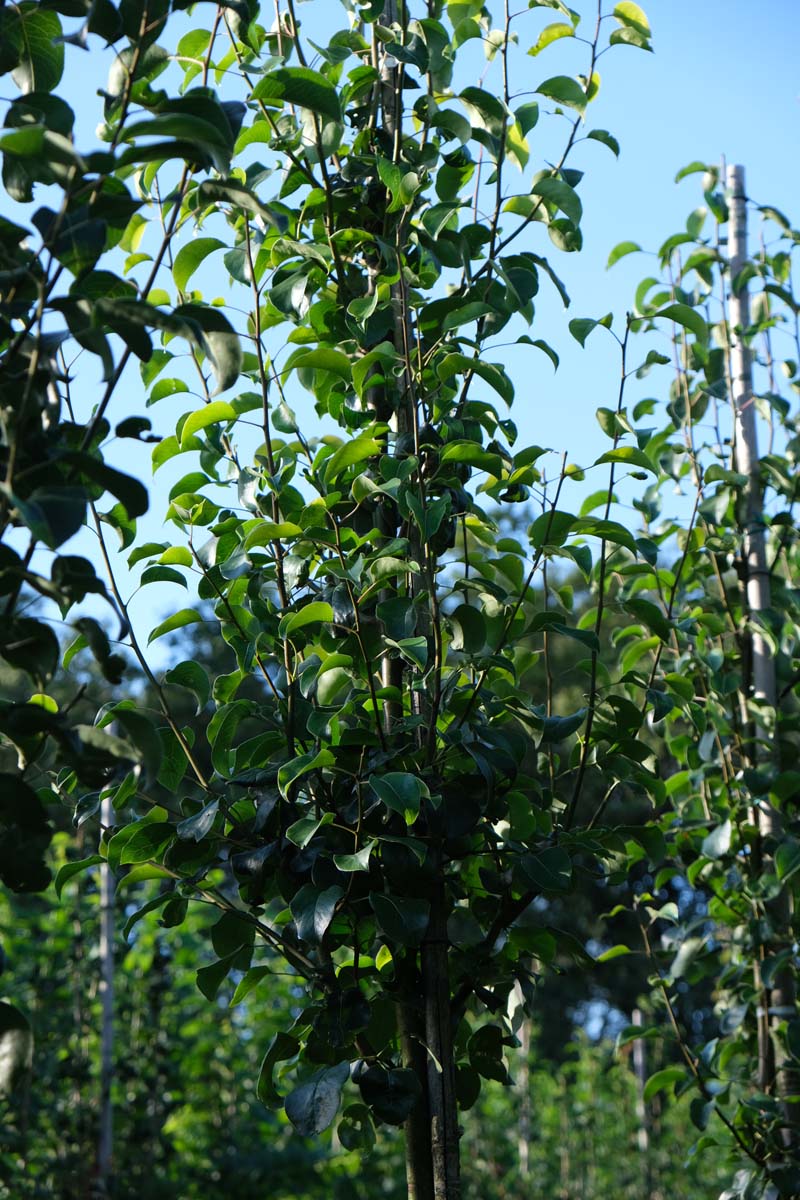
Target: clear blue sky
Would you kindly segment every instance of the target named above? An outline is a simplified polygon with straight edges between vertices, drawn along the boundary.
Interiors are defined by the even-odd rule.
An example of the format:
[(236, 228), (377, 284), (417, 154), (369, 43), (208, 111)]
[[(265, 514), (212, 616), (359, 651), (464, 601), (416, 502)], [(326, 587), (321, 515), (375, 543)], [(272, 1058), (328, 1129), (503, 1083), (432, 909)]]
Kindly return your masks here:
[[(586, 143), (573, 163), (587, 172), (582, 184), (584, 248), (582, 254), (562, 255), (546, 240), (535, 248), (549, 256), (573, 296), (572, 308), (564, 314), (550, 289), (540, 292), (533, 336), (547, 338), (561, 353), (562, 367), (555, 375), (545, 358), (529, 349), (506, 358), (518, 389), (514, 417), (520, 427), (520, 439), (565, 450), (573, 462), (588, 463), (606, 448), (593, 416), (597, 406), (615, 404), (619, 368), (612, 342), (599, 331), (582, 352), (566, 330), (572, 316), (600, 316), (611, 309), (619, 320), (631, 305), (636, 282), (654, 271), (655, 262), (638, 255), (622, 260), (610, 273), (604, 269), (609, 251), (618, 241), (632, 240), (651, 250), (684, 225), (687, 214), (702, 201), (697, 175), (675, 187), (675, 172), (692, 160), (740, 162), (747, 167), (748, 193), (759, 202), (774, 204), (800, 223), (800, 161), (798, 157), (800, 1), (791, 0), (643, 0), (653, 31), (654, 55), (621, 46), (601, 59), (602, 88), (587, 114), (588, 127), (608, 128), (622, 144), (619, 161), (600, 144)], [(62, 90), (76, 108), (81, 129), (80, 149), (97, 123), (99, 106), (93, 87), (102, 86), (110, 51), (93, 58), (68, 48), (68, 76)], [(551, 75), (578, 72), (585, 66), (585, 49), (558, 43), (536, 59), (519, 56), (514, 84), (521, 92)], [(180, 588), (149, 588), (133, 606), (143, 628), (150, 627), (161, 611), (188, 603)], [(139, 523), (145, 538), (163, 538), (158, 520), (166, 485), (193, 466), (185, 455), (159, 473), (150, 515)], [(149, 479), (149, 454), (129, 441), (109, 448), (109, 461)], [(134, 367), (115, 401), (115, 414), (144, 412)], [(297, 11), (311, 26), (319, 13), (343, 25), (333, 0), (315, 0)], [(172, 409), (159, 406), (151, 412), (157, 432), (169, 433), (185, 402)], [(200, 4), (190, 19), (193, 25), (210, 23), (211, 5)], [(558, 17), (551, 9), (540, 9), (532, 18), (535, 30)], [(590, 0), (571, 0), (591, 26), (595, 7)], [(534, 154), (528, 172), (541, 165), (537, 128), (532, 135)], [(91, 543), (81, 536), (69, 550), (92, 555)], [(5, 198), (2, 210), (15, 217), (12, 207)], [(662, 385), (648, 381), (649, 395)]]

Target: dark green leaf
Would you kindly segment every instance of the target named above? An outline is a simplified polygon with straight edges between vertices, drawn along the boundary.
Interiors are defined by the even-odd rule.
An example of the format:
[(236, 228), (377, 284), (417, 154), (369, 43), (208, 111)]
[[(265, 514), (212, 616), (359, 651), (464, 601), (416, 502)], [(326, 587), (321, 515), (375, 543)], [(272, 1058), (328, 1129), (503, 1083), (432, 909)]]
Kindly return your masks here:
[(399, 772), (391, 772), (380, 776), (372, 775), (368, 781), (372, 789), (386, 807), (402, 815), (407, 825), (413, 824), (419, 815), (422, 797), (429, 797), (429, 791), (423, 780), (411, 774)]
[(257, 1086), (257, 1094), (262, 1103), (270, 1107), (280, 1107), (283, 1103), (283, 1097), (277, 1092), (274, 1082), (274, 1073), (276, 1064), (293, 1058), (298, 1052), (300, 1048), (300, 1043), (297, 1038), (290, 1034), (280, 1031), (274, 1037), (266, 1053), (261, 1065)]
[(269, 105), (279, 101), (297, 105), (335, 122), (342, 122), (342, 113), (339, 98), (335, 88), (320, 72), (305, 67), (272, 68), (259, 82), (251, 93), (251, 100), (259, 100)]
[(225, 248), (225, 243), (216, 238), (210, 237), (203, 237), (194, 239), (184, 244), (176, 254), (172, 270), (173, 278), (176, 286), (181, 292), (185, 292), (188, 281), (209, 254), (216, 250)]
[(338, 1110), (342, 1089), (349, 1076), (349, 1064), (344, 1062), (334, 1066), (320, 1070), (306, 1082), (289, 1094), (285, 1101), (285, 1111), (296, 1131), (302, 1136), (311, 1137), (323, 1132), (332, 1122)]
[(573, 78), (565, 76), (556, 76), (545, 81), (535, 90), (540, 94), (544, 95), (558, 104), (562, 104), (584, 113), (587, 103), (587, 95), (582, 86)]
[(357, 1080), (364, 1101), (379, 1120), (391, 1125), (401, 1125), (409, 1116), (421, 1094), (421, 1086), (413, 1070), (402, 1068), (388, 1069), (376, 1064), (359, 1073)]
[(296, 893), (292, 900), (290, 907), (297, 931), (298, 938), (312, 945), (320, 944), (332, 919), (338, 902), (344, 893), (340, 886), (333, 886), (321, 891), (312, 884), (307, 884)]
[(64, 887), (72, 878), (105, 861), (100, 855), (95, 854), (86, 858), (64, 864), (57, 873), (54, 882), (56, 894), (60, 898)]
[(537, 889), (545, 893), (552, 892), (564, 892), (569, 890), (572, 880), (572, 863), (569, 855), (561, 846), (551, 846), (535, 854), (526, 854), (520, 861), (520, 867), (526, 879)]
[(389, 939), (401, 945), (418, 945), (427, 930), (430, 912), (430, 906), (428, 901), (373, 892), (368, 899), (382, 930)]
[(194, 815), (183, 820), (176, 826), (176, 832), (179, 839), (200, 842), (212, 828), (219, 809), (219, 800), (217, 799), (208, 804)]
[(192, 660), (180, 663), (165, 673), (165, 682), (187, 689), (196, 696), (198, 713), (207, 705), (210, 698), (211, 690), (210, 683), (206, 672), (198, 662)]

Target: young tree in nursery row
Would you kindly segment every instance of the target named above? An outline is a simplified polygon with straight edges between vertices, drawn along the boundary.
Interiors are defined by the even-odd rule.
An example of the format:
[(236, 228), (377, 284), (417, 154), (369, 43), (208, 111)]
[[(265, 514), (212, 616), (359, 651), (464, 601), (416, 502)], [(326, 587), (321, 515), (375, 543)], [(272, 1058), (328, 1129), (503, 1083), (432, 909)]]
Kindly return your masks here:
[[(460, 1196), (459, 1112), (474, 1104), (484, 1080), (508, 1081), (512, 992), (531, 1010), (538, 975), (566, 960), (593, 965), (580, 941), (551, 922), (552, 903), (593, 879), (613, 887), (662, 866), (637, 898), (637, 921), (682, 1062), (647, 1084), (696, 1090), (693, 1112), (753, 1168), (735, 1195), (794, 1188), (793, 1023), (769, 1005), (772, 982), (793, 968), (786, 889), (793, 870), (791, 829), (754, 817), (794, 792), (784, 763), (761, 760), (765, 736), (792, 738), (795, 718), (753, 692), (745, 653), (755, 623), (781, 664), (793, 654), (792, 534), (791, 417), (770, 383), (763, 404), (786, 431), (765, 463), (778, 611), (756, 614), (739, 578), (749, 560), (735, 501), (739, 478), (722, 414), (708, 437), (702, 417), (729, 404), (733, 345), (771, 334), (773, 302), (791, 311), (791, 227), (773, 211), (782, 242), (731, 277), (724, 244), (697, 214), (661, 251), (668, 282), (647, 281), (629, 318), (575, 318), (569, 328), (581, 344), (595, 330), (616, 338), (621, 356), (618, 404), (597, 414), (610, 445), (594, 465), (605, 481), (576, 514), (565, 505), (577, 471), (518, 441), (503, 343), (558, 366), (556, 351), (535, 334), (535, 305), (570, 302), (550, 259), (581, 248), (580, 163), (618, 143), (591, 122), (601, 52), (651, 48), (647, 16), (630, 0), (579, 14), (557, 0), (513, 8), (470, 0), (341, 4), (279, 2), (268, 14), (243, 1), (195, 7), (189, 29), (163, 0), (3, 9), (3, 65), (19, 88), (0, 136), (6, 191), (24, 206), (45, 183), (61, 195), (22, 225), (2, 224), (4, 317), (0, 385), (3, 395), (3, 657), (32, 674), (32, 702), (2, 706), (0, 729), (20, 754), (4, 811), (0, 866), (10, 887), (42, 887), (47, 805), (72, 801), (84, 821), (110, 797), (118, 823), (104, 825), (98, 857), (162, 881), (143, 910), (176, 927), (195, 898), (220, 908), (198, 984), (211, 1001), (227, 976), (255, 989), (281, 956), (306, 991), (265, 1054), (257, 1092), (308, 1136), (337, 1123), (342, 1144), (368, 1150), (378, 1124), (404, 1126), (408, 1197), (455, 1200)], [(122, 699), (85, 726), (44, 693), (60, 651), (48, 624), (19, 610), (23, 586), (58, 602), (64, 615), (89, 594), (108, 599), (159, 700), (156, 715)], [(156, 679), (130, 615), (107, 538), (117, 534), (143, 584), (195, 582), (199, 601), (210, 603), (236, 667), (213, 676), (189, 658)], [(141, 483), (104, 462), (111, 415), (130, 391), (136, 358), (147, 405), (178, 420), (121, 413), (115, 436), (153, 443), (153, 470), (179, 469), (164, 513), (173, 541), (142, 542), (135, 525), (148, 503)], [(98, 149), (74, 141), (72, 109), (58, 93), (65, 57), (100, 40), (115, 46)], [(688, 973), (709, 973), (738, 992), (738, 1008), (724, 1008), (719, 1037), (698, 1053), (678, 1019), (672, 989)], [(635, 356), (633, 334), (674, 326), (676, 380), (663, 429), (642, 429), (653, 402), (626, 409), (630, 378), (669, 360), (652, 346)], [(681, 912), (655, 895), (683, 876), (714, 897), (667, 967), (657, 933)], [(112, 682), (122, 667), (100, 622), (82, 616), (66, 660), (88, 647)], [(750, 278), (763, 281), (766, 307), (752, 327), (733, 329), (725, 304)], [(108, 581), (82, 556), (56, 553), (47, 578), (36, 546), (58, 552), (88, 517)], [(617, 515), (617, 491), (627, 478), (643, 481), (640, 537)], [(689, 516), (662, 511), (660, 484), (693, 480), (698, 495)], [(578, 570), (595, 601), (577, 618), (558, 569)], [(552, 673), (553, 646), (565, 639), (580, 652), (568, 690)], [(204, 619), (191, 600), (150, 631), (149, 642)], [(710, 169), (703, 185), (716, 230), (728, 219), (717, 173)], [(587, 59), (579, 77), (547, 67), (577, 38)], [(756, 1078), (749, 1037), (754, 1024), (776, 1051)], [(172, 687), (189, 692), (208, 724), (177, 718)], [(496, 507), (527, 513), (525, 536), (503, 536)], [(646, 825), (622, 818), (645, 798), (653, 816)], [(601, 655), (611, 616), (615, 630), (615, 663)], [(102, 382), (77, 387), (88, 356)], [(58, 883), (97, 860), (65, 866)]]

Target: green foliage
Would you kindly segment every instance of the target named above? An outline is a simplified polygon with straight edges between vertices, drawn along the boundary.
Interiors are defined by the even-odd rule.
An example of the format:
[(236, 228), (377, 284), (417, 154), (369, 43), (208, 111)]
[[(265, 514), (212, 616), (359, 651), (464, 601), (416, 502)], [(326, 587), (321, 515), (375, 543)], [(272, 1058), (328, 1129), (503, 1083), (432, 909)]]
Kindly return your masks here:
[[(529, 11), (494, 26), (488, 6), (434, 1), (425, 7), (344, 3), (343, 25), (322, 47), (308, 39), (311, 5), (266, 29), (245, 4), (225, 5), (170, 53), (168, 4), (69, 5), (62, 14), (87, 23), (62, 40), (61, 5), (3, 10), (0, 67), (20, 89), (0, 138), (5, 190), (24, 204), (45, 184), (60, 192), (59, 209), (36, 209), (27, 228), (0, 222), (1, 589), (7, 606), (0, 656), (31, 677), (31, 694), (0, 706), (0, 734), (19, 756), (0, 809), (0, 875), (16, 891), (45, 886), (49, 807), (71, 803), (82, 826), (110, 799), (115, 820), (97, 839), (110, 868), (158, 888), (127, 919), (128, 930), (155, 910), (179, 938), (198, 900), (219, 910), (196, 984), (212, 1005), (229, 988), (253, 989), (278, 955), (302, 985), (263, 1057), (257, 1091), (306, 1137), (338, 1123), (342, 1145), (370, 1150), (378, 1126), (432, 1119), (444, 1145), (409, 1157), (423, 1196), (458, 1193), (458, 1101), (470, 1108), (486, 1080), (507, 1084), (511, 995), (534, 1013), (539, 976), (643, 953), (676, 1046), (643, 1093), (693, 1092), (690, 1114), (706, 1148), (708, 1122), (748, 1161), (748, 1195), (796, 1194), (794, 944), (797, 641), (796, 422), (777, 385), (773, 329), (797, 325), (790, 259), (798, 238), (782, 215), (764, 208), (775, 239), (733, 279), (721, 248), (729, 201), (713, 168), (703, 176), (705, 207), (658, 250), (665, 277), (644, 280), (624, 326), (608, 314), (569, 323), (578, 343), (603, 328), (620, 346), (620, 403), (597, 414), (609, 447), (589, 466), (548, 471), (509, 417), (515, 383), (497, 356), (497, 334), (556, 353), (529, 334), (540, 284), (570, 302), (543, 248), (579, 252), (582, 173), (569, 163), (599, 86), (597, 55), (618, 45), (650, 50), (648, 17), (627, 0), (588, 38), (586, 75), (535, 77), (537, 100), (514, 109), (508, 74), (519, 40), (535, 59), (572, 39), (581, 15), (550, 0), (564, 21), (528, 36)], [(60, 646), (45, 621), (20, 611), (23, 586), (56, 603), (64, 617), (88, 595), (109, 601), (154, 692), (156, 711), (116, 699), (88, 724), (42, 691), (56, 673)], [(116, 435), (155, 441), (153, 471), (190, 454), (164, 513), (174, 543), (136, 543), (147, 494), (139, 480), (106, 462), (111, 399), (132, 357), (139, 360), (143, 401), (152, 408), (196, 389), (192, 405), (150, 436), (151, 420), (126, 413)], [(183, 660), (156, 682), (116, 581), (103, 527), (115, 528), (143, 584), (197, 582), (197, 600), (155, 624), (148, 643), (213, 617), (218, 651), (213, 672)], [(68, 43), (98, 36), (119, 47), (104, 95), (103, 150), (77, 150), (69, 107), (56, 95)], [(736, 337), (760, 358), (765, 383), (755, 400), (775, 438), (751, 484), (727, 417)], [(630, 916), (622, 941), (606, 926), (593, 953), (554, 914), (587, 894), (587, 880), (621, 891)], [(746, 584), (754, 515), (741, 502), (758, 485), (774, 604), (754, 610)], [(664, 413), (645, 397), (628, 412), (630, 388), (669, 358), (656, 347), (671, 329), (677, 369)], [(514, 193), (532, 153), (540, 107), (564, 119), (556, 162)], [(35, 550), (59, 551), (89, 516), (98, 535), (109, 591), (86, 559), (57, 553), (45, 578)], [(680, 989), (715, 990), (715, 1032), (701, 1045), (682, 1023)], [(87, 645), (110, 682), (123, 666), (97, 620), (81, 616), (68, 658)], [(477, 38), (499, 67), (496, 90), (455, 80), (455, 60)], [(95, 405), (73, 397), (72, 367), (79, 352), (92, 357), (103, 384)], [(750, 667), (754, 644), (766, 646), (780, 678), (780, 703), (757, 690)], [(750, 327), (731, 331), (726, 305), (749, 281), (759, 284)], [(587, 469), (602, 483), (576, 513), (565, 496)], [(207, 260), (220, 249), (229, 279), (221, 297)], [(579, 653), (560, 678), (552, 671), (560, 643)], [(616, 509), (618, 492), (632, 497), (641, 528)], [(675, 486), (695, 498), (676, 512), (664, 496)], [(783, 376), (797, 390), (797, 361), (784, 359)], [(630, 366), (636, 337), (647, 339), (642, 363)], [(610, 253), (609, 265), (638, 248), (626, 241)], [(578, 572), (580, 609), (563, 568)], [(497, 509), (518, 515), (508, 537)], [(587, 134), (618, 152), (609, 132)]]

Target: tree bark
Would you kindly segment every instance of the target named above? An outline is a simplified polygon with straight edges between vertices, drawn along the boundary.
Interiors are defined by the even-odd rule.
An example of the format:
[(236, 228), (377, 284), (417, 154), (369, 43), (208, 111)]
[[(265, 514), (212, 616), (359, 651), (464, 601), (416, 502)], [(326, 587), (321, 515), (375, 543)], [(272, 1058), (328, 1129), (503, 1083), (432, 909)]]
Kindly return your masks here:
[(407, 1194), (408, 1200), (435, 1200), (426, 1071), (428, 1066), (420, 1015), (413, 998), (409, 993), (397, 1005), (398, 1023), (404, 1066), (413, 1070), (422, 1087), (420, 1098), (404, 1125)]
[(426, 1043), (428, 1052), (427, 1081), (434, 1191), (435, 1200), (461, 1200), (458, 1112), (455, 1085), (455, 1069), (452, 1040), (451, 991), (449, 982), (446, 897), (443, 880), (432, 898), (430, 924), (422, 948), (422, 978), (424, 1002)]

